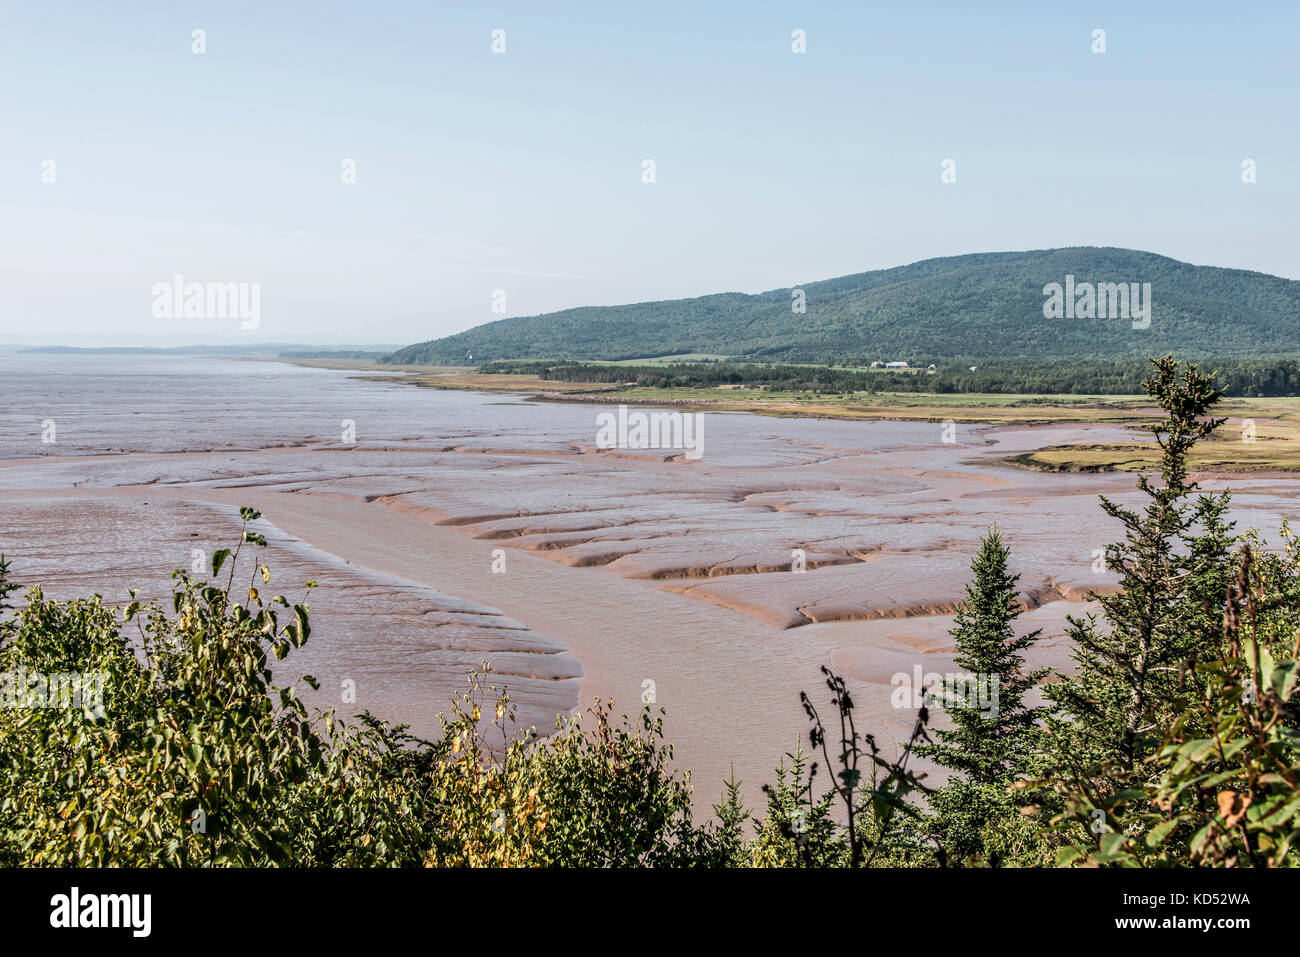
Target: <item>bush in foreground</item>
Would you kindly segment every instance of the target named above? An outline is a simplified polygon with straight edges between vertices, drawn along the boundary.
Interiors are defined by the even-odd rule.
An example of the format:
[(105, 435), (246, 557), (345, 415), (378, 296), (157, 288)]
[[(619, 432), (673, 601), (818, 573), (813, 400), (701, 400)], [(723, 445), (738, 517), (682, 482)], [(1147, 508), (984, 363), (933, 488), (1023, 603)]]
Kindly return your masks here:
[[(931, 740), (926, 706), (898, 752), (857, 729), (854, 700), (843, 678), (824, 669), (830, 712), (804, 694), (809, 750), (785, 755), (758, 815), (742, 806), (738, 781), (729, 780), (709, 822), (695, 820), (690, 777), (675, 772), (659, 714), (616, 715), (611, 701), (559, 720), (554, 735), (512, 734), (514, 707), (486, 674), (473, 675), (429, 742), (365, 713), (354, 718), (308, 711), (296, 685), (276, 684), (273, 665), (310, 640), (310, 610), (305, 598), (265, 597), (271, 569), (241, 554), (266, 542), (247, 526), (260, 515), (247, 508), (238, 548), (216, 552), (206, 581), (176, 571), (170, 609), (133, 600), (121, 611), (93, 598), (58, 602), (33, 589), (15, 612), (8, 565), (0, 555), (0, 864), (8, 866), (463, 866), (708, 867), (1033, 866), (1295, 866), (1300, 822), (1300, 738), (1296, 710), (1300, 668), (1300, 544), (1284, 528), (1285, 550), (1263, 553), (1253, 533), (1237, 538), (1225, 524), (1226, 496), (1205, 496), (1190, 504), (1184, 457), (1198, 436), (1213, 431), (1207, 413), (1218, 396), (1209, 380), (1165, 358), (1149, 388), (1169, 419), (1154, 431), (1165, 450), (1162, 485), (1139, 481), (1152, 503), (1144, 515), (1103, 503), (1129, 533), (1106, 557), (1124, 575), (1124, 593), (1101, 602), (1106, 624), (1076, 622), (1080, 674), (1051, 688), (1055, 706), (1042, 722), (1021, 698), (1042, 675), (1024, 673), (1018, 652), (1035, 639), (1013, 632), (1015, 583), (1000, 541), (986, 541), (954, 633), (964, 666), (999, 678), (1008, 708), (988, 725), (978, 711), (951, 705), (953, 728)], [(921, 752), (955, 773), (933, 788), (908, 763)]]

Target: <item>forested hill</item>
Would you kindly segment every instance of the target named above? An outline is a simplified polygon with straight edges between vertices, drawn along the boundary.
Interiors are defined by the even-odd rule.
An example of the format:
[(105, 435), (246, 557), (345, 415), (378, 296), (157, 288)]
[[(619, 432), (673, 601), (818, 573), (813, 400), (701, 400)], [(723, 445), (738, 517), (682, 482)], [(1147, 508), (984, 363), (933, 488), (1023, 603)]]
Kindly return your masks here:
[[(864, 364), (877, 360), (923, 363), (946, 357), (1032, 358), (1036, 360), (1135, 357), (1171, 352), (1187, 358), (1300, 357), (1300, 282), (1254, 272), (1192, 265), (1143, 251), (1097, 247), (975, 254), (935, 259), (822, 281), (801, 283), (756, 295), (724, 293), (696, 298), (604, 307), (584, 307), (536, 316), (501, 319), (449, 337), (405, 347), (386, 359), (393, 363), (460, 364), (515, 358), (554, 358), (616, 360), (698, 353), (765, 362)], [(1072, 274), (1078, 299), (1084, 283), (1150, 283), (1150, 327), (1136, 330), (1127, 318), (1044, 318), (1045, 285), (1065, 282)], [(803, 289), (807, 311), (795, 312), (795, 289)]]

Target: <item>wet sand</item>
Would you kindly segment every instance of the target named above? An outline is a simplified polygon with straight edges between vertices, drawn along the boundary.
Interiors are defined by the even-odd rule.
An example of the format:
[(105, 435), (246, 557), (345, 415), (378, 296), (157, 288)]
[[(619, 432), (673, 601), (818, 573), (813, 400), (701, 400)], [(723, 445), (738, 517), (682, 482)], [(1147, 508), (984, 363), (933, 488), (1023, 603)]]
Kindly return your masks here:
[[(1093, 552), (1118, 535), (1096, 505), (1099, 492), (1133, 502), (1131, 475), (1050, 475), (1005, 467), (1003, 457), (1043, 445), (1116, 440), (1123, 432), (1111, 426), (959, 427), (947, 443), (940, 423), (779, 420), (744, 414), (707, 414), (704, 459), (596, 449), (594, 408), (425, 389), (354, 379), (326, 370), (177, 359), (123, 368), (42, 357), (44, 365), (0, 368), (15, 400), (0, 412), (0, 548), (18, 558), (19, 577), (67, 593), (156, 583), (165, 594), (169, 569), (189, 565), (189, 539), (228, 545), (237, 527), (232, 506), (254, 505), (274, 527), (271, 561), (279, 583), (315, 577), (317, 624), (301, 664), (329, 690), (359, 674), (357, 705), (432, 735), (437, 715), (480, 657), (489, 657), (528, 722), (549, 729), (557, 714), (601, 696), (632, 712), (651, 686), (679, 761), (709, 799), (733, 767), (753, 801), (782, 754), (807, 739), (798, 691), (820, 692), (820, 665), (841, 669), (854, 683), (866, 730), (889, 742), (907, 734), (914, 716), (889, 701), (893, 674), (952, 670), (948, 629), (981, 535), (996, 524), (1009, 541), (1028, 611), (1023, 626), (1045, 629), (1030, 663), (1069, 667), (1063, 616), (1082, 612), (1087, 591), (1113, 584), (1092, 570)], [(1235, 482), (1238, 520), (1272, 535), (1282, 516), (1295, 517), (1293, 481), (1257, 477)], [(37, 436), (43, 417), (60, 422), (60, 442), (43, 447)], [(790, 570), (795, 548), (806, 553), (807, 572)], [(336, 433), (347, 420), (356, 425), (354, 442)]]

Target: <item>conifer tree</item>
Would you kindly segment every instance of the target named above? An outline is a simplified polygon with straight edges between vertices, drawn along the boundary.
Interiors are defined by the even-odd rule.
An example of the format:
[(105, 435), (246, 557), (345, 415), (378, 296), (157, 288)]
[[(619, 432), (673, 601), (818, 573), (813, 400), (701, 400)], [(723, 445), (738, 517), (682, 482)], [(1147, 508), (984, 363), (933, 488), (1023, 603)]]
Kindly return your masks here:
[(1047, 861), (1046, 843), (1020, 809), (1037, 799), (1017, 784), (1037, 771), (1037, 720), (1044, 708), (1026, 706), (1025, 695), (1047, 674), (1047, 669), (1026, 673), (1021, 652), (1039, 639), (1040, 631), (1017, 636), (1015, 623), (1020, 614), (1018, 576), (1007, 571), (1009, 551), (996, 530), (990, 530), (971, 566), (974, 574), (950, 632), (958, 649), (954, 660), (967, 682), (965, 688), (934, 689), (951, 720), (951, 728), (933, 730), (938, 742), (916, 752), (957, 773), (928, 796), (931, 811), (926, 828), (944, 860), (953, 865), (997, 865), (1008, 859), (1034, 864)]
[(1009, 550), (996, 528), (987, 534), (971, 567), (974, 574), (951, 631), (956, 647), (955, 663), (970, 680), (967, 693), (955, 695), (943, 705), (952, 722), (952, 728), (934, 730), (938, 743), (917, 748), (917, 753), (966, 776), (969, 781), (979, 784), (1005, 784), (1016, 778), (1032, 750), (1036, 722), (1043, 708), (1025, 706), (1024, 697), (1047, 673), (1047, 668), (1027, 674), (1021, 652), (1039, 639), (1040, 630), (1018, 636), (1013, 627), (1022, 610), (1018, 606), (1018, 576), (1008, 571)]
[(1195, 654), (1205, 631), (1191, 624), (1210, 617), (1201, 607), (1215, 588), (1233, 539), (1222, 518), (1228, 501), (1222, 496), (1190, 501), (1197, 484), (1189, 481), (1188, 456), (1195, 443), (1210, 436), (1224, 421), (1207, 415), (1222, 394), (1211, 375), (1202, 374), (1189, 362), (1179, 377), (1180, 363), (1169, 356), (1151, 360), (1156, 372), (1144, 385), (1166, 416), (1148, 428), (1161, 449), (1160, 482), (1140, 473), (1136, 486), (1149, 500), (1141, 512), (1101, 496), (1103, 511), (1123, 525), (1125, 538), (1106, 547), (1106, 565), (1120, 576), (1120, 591), (1090, 596), (1099, 604), (1104, 625), (1094, 616), (1070, 620), (1069, 635), (1075, 646), (1076, 676), (1045, 688), (1046, 696), (1058, 705), (1062, 713), (1051, 722), (1058, 758), (1077, 771), (1086, 766), (1107, 763), (1120, 772), (1131, 770), (1156, 745), (1160, 703), (1172, 699), (1183, 662)]

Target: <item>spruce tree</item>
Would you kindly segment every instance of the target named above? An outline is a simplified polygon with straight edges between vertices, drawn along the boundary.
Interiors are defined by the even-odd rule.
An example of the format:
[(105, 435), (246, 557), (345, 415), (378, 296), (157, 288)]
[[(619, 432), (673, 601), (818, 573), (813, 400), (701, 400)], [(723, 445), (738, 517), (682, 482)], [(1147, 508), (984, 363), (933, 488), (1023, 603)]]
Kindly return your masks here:
[(974, 574), (951, 631), (956, 647), (955, 664), (974, 680), (977, 694), (940, 695), (940, 701), (951, 720), (951, 728), (933, 730), (938, 743), (917, 748), (917, 753), (957, 773), (928, 796), (932, 814), (927, 820), (927, 830), (949, 864), (997, 865), (1006, 859), (1045, 864), (1049, 855), (1036, 827), (1020, 811), (1037, 798), (1012, 784), (1034, 774), (1038, 717), (1044, 709), (1025, 705), (1025, 694), (1047, 674), (1047, 669), (1026, 673), (1021, 652), (1039, 639), (1040, 631), (1017, 635), (1014, 625), (1021, 612), (1018, 603), (1018, 576), (1007, 571), (1008, 549), (995, 529), (984, 539), (971, 567)]
[(933, 730), (938, 743), (917, 748), (917, 753), (965, 776), (971, 783), (1006, 785), (1024, 770), (1024, 762), (1033, 749), (1036, 721), (1044, 708), (1025, 706), (1024, 697), (1047, 672), (1047, 668), (1027, 674), (1021, 652), (1039, 639), (1040, 630), (1018, 636), (1013, 627), (1022, 610), (1018, 606), (1018, 575), (1008, 572), (1009, 551), (996, 528), (987, 534), (971, 567), (974, 574), (950, 632), (956, 647), (955, 665), (976, 682), (980, 695), (957, 695), (942, 704), (952, 723), (951, 728)]
[(1120, 591), (1089, 596), (1100, 606), (1103, 626), (1095, 615), (1070, 620), (1069, 636), (1075, 644), (1076, 675), (1046, 688), (1046, 696), (1058, 705), (1061, 713), (1051, 721), (1057, 758), (1076, 773), (1104, 762), (1118, 772), (1131, 771), (1155, 745), (1161, 703), (1173, 699), (1183, 662), (1195, 654), (1206, 629), (1192, 625), (1211, 619), (1202, 607), (1221, 576), (1220, 568), (1232, 545), (1232, 536), (1222, 517), (1228, 502), (1225, 496), (1190, 499), (1197, 485), (1188, 479), (1188, 456), (1195, 443), (1210, 436), (1223, 421), (1207, 415), (1221, 395), (1212, 378), (1188, 362), (1180, 379), (1180, 364), (1170, 356), (1152, 360), (1156, 373), (1144, 385), (1166, 415), (1148, 428), (1161, 449), (1160, 482), (1140, 473), (1136, 487), (1149, 499), (1141, 513), (1101, 496), (1102, 510), (1122, 524), (1126, 537), (1106, 548), (1106, 565), (1120, 576)]

